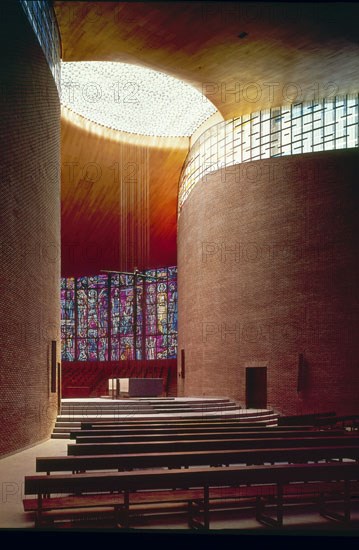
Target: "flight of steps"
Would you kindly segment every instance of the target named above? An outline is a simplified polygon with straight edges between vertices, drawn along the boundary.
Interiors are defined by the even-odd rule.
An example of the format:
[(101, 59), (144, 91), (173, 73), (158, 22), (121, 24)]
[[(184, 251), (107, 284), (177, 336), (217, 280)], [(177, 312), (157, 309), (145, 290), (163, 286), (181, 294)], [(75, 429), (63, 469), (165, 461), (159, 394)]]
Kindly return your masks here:
[(69, 438), (70, 431), (80, 431), (82, 421), (110, 420), (117, 420), (130, 421), (134, 419), (155, 419), (164, 421), (171, 418), (189, 418), (198, 419), (216, 416), (239, 419), (244, 422), (260, 424), (264, 426), (277, 425), (278, 416), (271, 410), (263, 409), (258, 410), (250, 409), (244, 410), (235, 402), (225, 398), (155, 398), (121, 399), (117, 400), (103, 399), (77, 399), (62, 399), (61, 413), (57, 418), (53, 433), (51, 438)]

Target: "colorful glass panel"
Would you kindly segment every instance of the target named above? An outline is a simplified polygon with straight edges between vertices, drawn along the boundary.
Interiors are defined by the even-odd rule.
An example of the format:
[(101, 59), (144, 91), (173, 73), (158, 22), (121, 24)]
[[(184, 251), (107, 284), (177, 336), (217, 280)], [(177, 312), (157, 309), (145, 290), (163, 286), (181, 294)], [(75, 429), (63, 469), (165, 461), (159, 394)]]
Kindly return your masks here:
[(145, 271), (144, 276), (135, 277), (131, 275), (117, 274), (61, 279), (61, 347), (62, 359), (68, 361), (96, 361), (136, 359), (156, 359), (175, 358), (177, 353), (177, 268), (173, 266), (168, 268), (163, 268)]

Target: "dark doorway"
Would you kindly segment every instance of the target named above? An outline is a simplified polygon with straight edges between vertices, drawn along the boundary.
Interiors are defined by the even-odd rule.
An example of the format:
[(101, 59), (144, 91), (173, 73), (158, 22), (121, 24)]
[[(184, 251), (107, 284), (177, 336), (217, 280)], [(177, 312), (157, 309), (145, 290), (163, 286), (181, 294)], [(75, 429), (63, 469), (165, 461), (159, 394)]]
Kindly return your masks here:
[(246, 370), (246, 408), (266, 408), (267, 404), (267, 367), (247, 367)]

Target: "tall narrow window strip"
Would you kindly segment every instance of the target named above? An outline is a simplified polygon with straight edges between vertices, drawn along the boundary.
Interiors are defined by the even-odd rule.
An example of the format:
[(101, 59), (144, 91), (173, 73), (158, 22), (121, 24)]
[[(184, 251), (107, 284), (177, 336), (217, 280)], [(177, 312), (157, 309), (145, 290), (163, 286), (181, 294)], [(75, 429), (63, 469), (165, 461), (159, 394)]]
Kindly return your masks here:
[(274, 157), (339, 149), (358, 147), (359, 122), (358, 117), (358, 94), (274, 108), (222, 122), (206, 130), (196, 141), (189, 152), (182, 171), (179, 190), (178, 215), (184, 203), (197, 183), (206, 175), (218, 169), (235, 164)]

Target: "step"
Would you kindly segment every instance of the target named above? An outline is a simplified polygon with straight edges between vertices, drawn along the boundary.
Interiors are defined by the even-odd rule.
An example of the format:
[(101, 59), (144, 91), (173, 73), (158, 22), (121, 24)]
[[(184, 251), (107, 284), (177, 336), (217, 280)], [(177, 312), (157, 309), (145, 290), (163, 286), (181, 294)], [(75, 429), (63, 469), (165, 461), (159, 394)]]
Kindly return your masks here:
[[(203, 413), (195, 415), (194, 414), (162, 415), (142, 415), (137, 417), (140, 419), (162, 421), (169, 420), (175, 418), (182, 419), (199, 419), (204, 417), (209, 418), (224, 417), (230, 419), (238, 419), (238, 415), (229, 413), (225, 415), (217, 415), (213, 413)], [(108, 421), (130, 420), (135, 419), (136, 415), (128, 416), (130, 415), (102, 415), (101, 420)], [(264, 419), (257, 419), (253, 418), (250, 420), (243, 421), (243, 423), (258, 423), (263, 425), (277, 423), (277, 418), (271, 417)], [(99, 416), (84, 416), (78, 415), (74, 417), (74, 422), (89, 421), (89, 422), (99, 420)], [(72, 417), (64, 417), (60, 416), (59, 421), (71, 422)]]
[[(77, 428), (81, 428), (81, 420), (65, 421), (57, 419), (55, 426), (56, 429), (62, 429), (66, 430), (66, 428), (76, 429)], [(271, 424), (269, 425), (277, 424), (278, 420), (277, 416), (273, 414), (259, 420), (255, 418), (246, 421), (245, 423), (251, 423), (255, 422), (257, 424), (264, 424), (262, 425)], [(154, 419), (159, 420), (163, 419), (163, 417), (157, 417)], [(234, 418), (231, 414), (228, 418)], [(234, 417), (238, 419), (238, 416)], [(127, 420), (124, 417), (123, 420)]]
[(81, 428), (81, 422), (79, 421), (68, 422), (64, 422), (57, 420), (56, 420), (55, 424), (55, 428), (64, 428), (68, 427), (75, 428)]
[(215, 403), (207, 403), (200, 404), (177, 404), (179, 405), (172, 404), (168, 404), (160, 406), (156, 405), (142, 405), (142, 406), (130, 404), (126, 405), (120, 404), (113, 404), (109, 405), (103, 404), (86, 404), (88, 403), (72, 405), (61, 405), (61, 410), (79, 410), (83, 409), (94, 410), (98, 409), (105, 410), (156, 410), (160, 411), (165, 410), (179, 410), (179, 411), (188, 409), (195, 410), (199, 410), (210, 407), (220, 410), (230, 408), (235, 408), (240, 409), (240, 406), (234, 403), (219, 404)]
[[(71, 426), (66, 427), (68, 428), (54, 428), (53, 435), (52, 433), (52, 438), (62, 438), (66, 439), (66, 438), (70, 439), (70, 432), (79, 432), (82, 430), (79, 428), (75, 428)], [(261, 425), (264, 427), (277, 426), (277, 420), (275, 419), (271, 422), (267, 422), (263, 423), (259, 422), (257, 423), (253, 423), (253, 426), (257, 426)]]
[[(195, 404), (212, 403), (210, 404), (219, 403), (225, 403), (234, 402), (227, 398), (210, 398), (198, 399), (194, 398), (189, 399), (183, 398), (155, 398), (143, 397), (133, 398), (111, 399), (110, 396), (105, 396), (100, 398), (68, 398), (62, 399), (62, 405), (87, 404), (95, 403), (98, 404), (104, 404), (117, 403), (126, 405), (129, 404), (138, 404), (142, 405), (144, 403), (148, 405), (165, 404)], [(109, 401), (99, 401), (99, 399), (106, 399)]]
[[(73, 432), (77, 431), (81, 432), (81, 425), (74, 425), (68, 422), (66, 426), (59, 426), (55, 425), (54, 429), (54, 433), (69, 433), (69, 431), (73, 431)], [(265, 426), (273, 425), (277, 425), (277, 420), (278, 419), (274, 418), (270, 420), (263, 422), (264, 421), (250, 423), (250, 425), (256, 426), (260, 425)], [(185, 430), (185, 426), (183, 429)]]
[[(271, 410), (247, 411), (239, 413), (239, 409), (229, 409), (205, 410), (186, 412), (183, 410), (170, 413), (151, 411), (150, 414), (138, 413), (131, 411), (122, 412), (122, 415), (117, 409), (114, 414), (105, 414), (110, 411), (105, 411), (100, 415), (100, 419), (108, 422), (122, 420), (125, 422), (129, 421), (154, 420), (159, 422), (174, 419), (200, 420), (202, 418), (214, 419), (219, 418), (234, 419), (246, 425), (260, 426), (278, 426), (278, 416)], [(81, 421), (94, 421), (99, 420), (99, 411), (97, 407), (94, 415), (90, 414), (90, 410), (87, 415), (75, 414), (62, 414), (58, 416), (52, 436), (55, 439), (69, 439), (71, 431), (80, 431), (81, 427)]]
[(108, 414), (112, 415), (134, 413), (139, 414), (156, 413), (157, 411), (152, 408), (145, 408), (141, 409), (133, 408), (106, 408), (98, 407), (94, 408), (90, 407), (80, 407), (72, 409), (72, 408), (61, 409), (61, 415), (72, 415), (81, 414), (85, 415), (90, 414), (94, 415), (99, 414)]
[(70, 439), (70, 432), (62, 433), (53, 432), (51, 436), (51, 439)]
[(136, 408), (140, 409), (153, 408), (159, 409), (174, 408), (182, 409), (183, 408), (200, 408), (208, 406), (220, 408), (224, 408), (233, 406), (241, 408), (238, 404), (232, 401), (218, 402), (204, 401), (200, 403), (196, 402), (181, 402), (151, 403), (144, 402), (140, 403), (131, 401), (127, 402), (125, 401), (111, 400), (109, 401), (97, 401), (71, 402), (73, 403), (66, 402), (61, 405), (63, 409), (68, 408), (68, 409), (88, 407), (97, 408), (95, 407), (110, 408)]
[[(148, 409), (153, 410), (154, 406), (147, 403), (113, 403), (70, 403), (62, 404), (61, 407), (62, 410), (90, 409), (125, 409), (123, 410), (132, 409), (137, 409), (141, 411)], [(174, 405), (165, 405), (169, 407)]]

